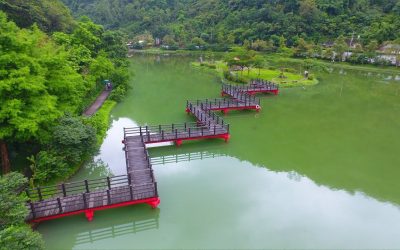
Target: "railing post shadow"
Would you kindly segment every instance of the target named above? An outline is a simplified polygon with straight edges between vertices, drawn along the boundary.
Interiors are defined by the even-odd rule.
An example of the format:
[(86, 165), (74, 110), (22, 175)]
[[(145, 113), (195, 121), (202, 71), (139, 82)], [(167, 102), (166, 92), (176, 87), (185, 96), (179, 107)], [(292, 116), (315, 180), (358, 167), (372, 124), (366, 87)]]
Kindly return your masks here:
[(105, 192), (107, 192), (107, 199), (108, 205), (111, 205), (111, 199), (110, 190), (109, 189)]
[(82, 193), (82, 194), (83, 201), (84, 209), (87, 209), (86, 194), (87, 193)]
[(88, 180), (84, 180), (86, 191), (86, 193), (89, 193), (89, 189)]
[(43, 201), (43, 199), (40, 187), (37, 187), (37, 191), (38, 195), (40, 201)]
[(63, 195), (63, 197), (66, 197), (67, 196), (66, 187), (65, 189), (65, 184), (63, 183), (61, 184)]
[(59, 213), (62, 213), (62, 207), (61, 202), (59, 197), (58, 196), (57, 201), (59, 209)]
[(37, 218), (36, 217), (36, 213), (35, 211), (34, 204), (31, 202), (29, 202), (30, 207), (32, 214), (33, 219)]

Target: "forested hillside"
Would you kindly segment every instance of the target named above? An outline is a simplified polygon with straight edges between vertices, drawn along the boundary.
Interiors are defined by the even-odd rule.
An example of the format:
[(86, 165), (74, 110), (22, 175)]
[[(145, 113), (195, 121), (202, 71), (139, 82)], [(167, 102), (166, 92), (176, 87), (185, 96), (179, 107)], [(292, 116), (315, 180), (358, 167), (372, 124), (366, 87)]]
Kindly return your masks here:
[(73, 18), (70, 13), (70, 11), (61, 1), (47, 0), (0, 0), (0, 10), (1, 10), (7, 13), (9, 19), (15, 22), (19, 27), (24, 28), (30, 27), (35, 22), (44, 32), (63, 31), (71, 31), (75, 23)]
[(299, 37), (318, 43), (334, 40), (341, 35), (359, 37), (364, 45), (375, 39), (380, 43), (400, 37), (400, 1), (396, 0), (273, 0), (266, 1), (262, 0), (63, 0), (71, 9), (76, 16), (87, 15), (95, 21), (104, 25), (109, 28), (121, 28), (127, 31), (131, 36), (149, 32), (155, 37), (163, 38), (168, 34), (179, 43), (184, 45), (197, 36), (208, 43), (241, 43), (245, 40), (254, 40), (258, 39), (267, 40), (274, 36), (283, 36), (286, 40), (286, 44), (290, 46), (297, 41)]

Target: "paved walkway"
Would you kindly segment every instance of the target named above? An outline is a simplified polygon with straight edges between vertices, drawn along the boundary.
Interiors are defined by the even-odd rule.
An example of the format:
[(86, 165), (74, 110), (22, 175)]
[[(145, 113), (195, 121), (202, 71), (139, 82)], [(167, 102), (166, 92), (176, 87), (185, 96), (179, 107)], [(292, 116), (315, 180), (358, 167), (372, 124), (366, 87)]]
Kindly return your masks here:
[(111, 92), (111, 90), (104, 90), (97, 98), (93, 104), (88, 108), (84, 111), (83, 115), (86, 116), (90, 116), (94, 114), (102, 105), (110, 94)]

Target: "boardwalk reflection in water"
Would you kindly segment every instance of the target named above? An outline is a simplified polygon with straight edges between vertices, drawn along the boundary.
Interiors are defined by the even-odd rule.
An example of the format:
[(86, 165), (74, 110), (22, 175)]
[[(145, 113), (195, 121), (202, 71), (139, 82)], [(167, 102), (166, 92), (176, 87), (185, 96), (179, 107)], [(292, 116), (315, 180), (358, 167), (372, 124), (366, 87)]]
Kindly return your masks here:
[(101, 224), (97, 226), (91, 227), (86, 231), (76, 233), (75, 245), (91, 244), (97, 241), (113, 238), (117, 238), (121, 236), (128, 235), (136, 234), (142, 232), (150, 230), (155, 230), (159, 229), (159, 220), (160, 208), (155, 209), (145, 213), (131, 213), (134, 215), (133, 218), (128, 218), (121, 216), (117, 217), (113, 217), (112, 223), (106, 224)]
[(226, 156), (225, 154), (215, 153), (210, 152), (206, 151), (201, 151), (199, 152), (191, 152), (178, 154), (166, 155), (151, 157), (151, 161), (152, 165), (163, 165), (167, 164), (172, 163), (186, 162), (196, 160), (200, 160), (212, 158), (217, 158), (222, 156)]

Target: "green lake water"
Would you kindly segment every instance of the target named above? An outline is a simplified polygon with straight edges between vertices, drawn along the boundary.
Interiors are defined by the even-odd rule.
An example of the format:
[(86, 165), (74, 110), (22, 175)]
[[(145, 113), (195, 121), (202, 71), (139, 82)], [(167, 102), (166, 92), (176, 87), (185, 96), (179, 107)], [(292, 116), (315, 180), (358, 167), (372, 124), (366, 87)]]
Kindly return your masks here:
[[(231, 139), (227, 144), (221, 139), (186, 142), (179, 148), (172, 145), (150, 148), (150, 155), (157, 164), (153, 166), (158, 183), (161, 203), (158, 209), (151, 209), (147, 204), (95, 212), (94, 220), (88, 223), (83, 214), (41, 223), (38, 229), (43, 235), (48, 249), (172, 249), (181, 248), (232, 249), (254, 248), (337, 249), (381, 249), (400, 248), (400, 73), (375, 73), (335, 69), (331, 72), (316, 72), (321, 84), (304, 88), (282, 89), (279, 96), (262, 95), (262, 110), (259, 114), (253, 111), (232, 112), (223, 118), (231, 124)], [(112, 125), (97, 157), (108, 164), (107, 168), (85, 167), (78, 173), (75, 179), (94, 178), (111, 174), (124, 174), (126, 168), (122, 149), (123, 127), (150, 124), (169, 124), (195, 120), (184, 112), (187, 99), (218, 98), (221, 88), (215, 75), (209, 72), (191, 68), (187, 57), (134, 56), (131, 68), (136, 73), (132, 80), (132, 89), (125, 101), (117, 105), (112, 114)]]

